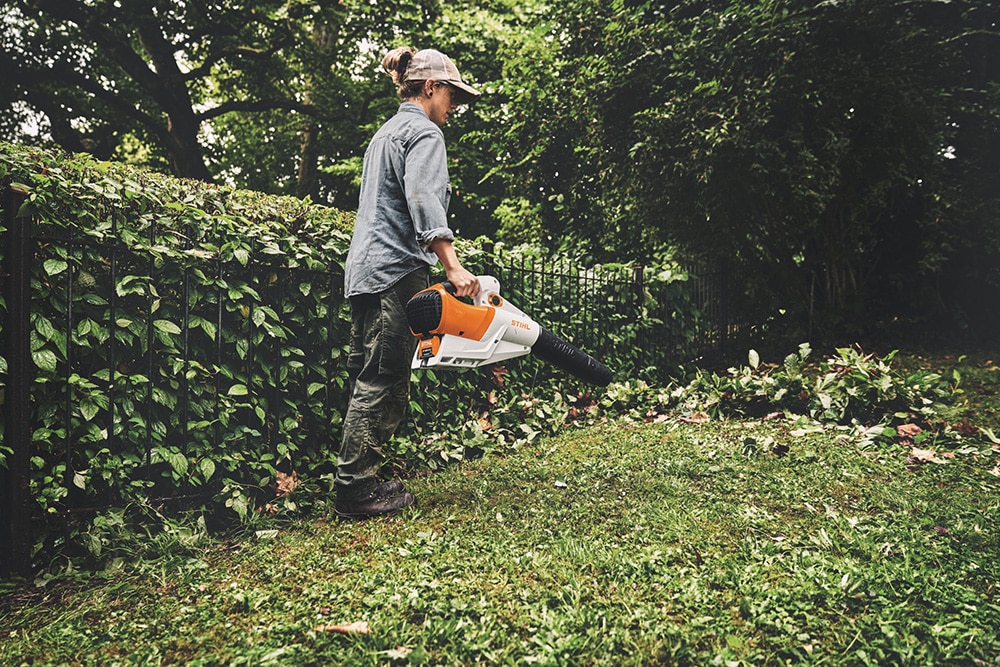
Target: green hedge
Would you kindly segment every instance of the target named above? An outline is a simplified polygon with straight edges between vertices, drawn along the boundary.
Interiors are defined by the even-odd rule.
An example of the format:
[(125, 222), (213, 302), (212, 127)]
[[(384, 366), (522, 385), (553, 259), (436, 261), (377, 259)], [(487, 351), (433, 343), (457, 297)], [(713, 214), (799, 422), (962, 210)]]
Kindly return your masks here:
[(243, 515), (255, 489), (273, 484), (277, 470), (314, 469), (328, 463), (334, 454), (347, 379), (344, 362), (350, 321), (342, 295), (342, 271), (353, 216), (290, 198), (278, 198), (171, 178), (81, 156), (70, 157), (6, 145), (0, 156), (2, 184), (24, 195), (18, 214), (32, 218), (37, 247), (32, 274), (31, 349), (36, 375), (31, 392), (34, 433), (31, 490), (43, 512), (54, 513), (78, 507), (120, 505), (140, 499), (185, 495), (219, 499)]

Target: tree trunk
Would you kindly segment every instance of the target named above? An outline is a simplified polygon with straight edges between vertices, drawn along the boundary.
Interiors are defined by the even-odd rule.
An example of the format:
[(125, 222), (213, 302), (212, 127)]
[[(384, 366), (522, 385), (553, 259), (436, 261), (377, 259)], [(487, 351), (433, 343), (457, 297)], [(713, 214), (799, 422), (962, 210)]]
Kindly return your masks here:
[(317, 141), (320, 131), (320, 123), (313, 119), (306, 118), (302, 133), (300, 148), (299, 166), (295, 191), (295, 196), (301, 199), (306, 197), (317, 198), (319, 193), (318, 182), (318, 150)]

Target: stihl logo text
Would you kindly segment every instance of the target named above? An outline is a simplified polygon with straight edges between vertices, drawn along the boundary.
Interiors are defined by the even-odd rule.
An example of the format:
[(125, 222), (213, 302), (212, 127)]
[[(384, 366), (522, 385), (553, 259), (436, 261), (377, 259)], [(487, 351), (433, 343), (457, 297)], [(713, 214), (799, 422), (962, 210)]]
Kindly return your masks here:
[(511, 321), (512, 326), (513, 326), (527, 330), (529, 330), (530, 326), (526, 323), (515, 320)]

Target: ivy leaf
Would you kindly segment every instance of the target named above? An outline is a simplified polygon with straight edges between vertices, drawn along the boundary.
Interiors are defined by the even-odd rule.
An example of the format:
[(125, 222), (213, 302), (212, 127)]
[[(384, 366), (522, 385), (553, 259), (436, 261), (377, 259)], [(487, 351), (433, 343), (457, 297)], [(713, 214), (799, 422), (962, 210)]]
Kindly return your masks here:
[(188, 467), (188, 460), (181, 452), (170, 451), (166, 457), (172, 469), (177, 477), (181, 477), (186, 475)]
[(203, 320), (200, 322), (200, 326), (205, 333), (213, 340), (216, 338), (217, 331), (217, 327), (214, 323), (207, 320)]
[(249, 390), (245, 384), (233, 384), (228, 391), (228, 395), (233, 396), (245, 396), (249, 394)]
[(170, 334), (178, 335), (182, 333), (181, 329), (174, 323), (168, 320), (155, 320), (154, 325), (159, 331)]
[(34, 364), (41, 370), (52, 373), (56, 372), (57, 368), (57, 358), (54, 352), (50, 350), (39, 350), (32, 353)]
[(73, 477), (73, 483), (77, 488), (82, 489), (86, 489), (86, 478), (84, 474), (80, 472), (75, 471)]
[(199, 460), (198, 469), (205, 481), (207, 481), (214, 475), (216, 468), (215, 462), (207, 458)]
[(59, 259), (49, 259), (44, 262), (43, 266), (47, 275), (52, 276), (63, 272), (68, 268), (68, 264), (66, 261)]
[(83, 401), (80, 405), (81, 414), (86, 421), (92, 421), (99, 411), (99, 406), (91, 401)]
[(35, 330), (44, 338), (51, 341), (55, 337), (56, 329), (49, 320), (44, 317), (38, 317), (35, 323)]

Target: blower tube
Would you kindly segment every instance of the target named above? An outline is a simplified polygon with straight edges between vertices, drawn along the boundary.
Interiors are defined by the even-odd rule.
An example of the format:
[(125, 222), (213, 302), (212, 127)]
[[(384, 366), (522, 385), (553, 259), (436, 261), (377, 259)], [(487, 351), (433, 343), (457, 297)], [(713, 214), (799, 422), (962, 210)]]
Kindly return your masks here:
[(541, 326), (538, 340), (531, 347), (532, 354), (543, 360), (572, 374), (582, 380), (601, 387), (607, 386), (612, 381), (612, 373), (606, 366), (570, 343)]

